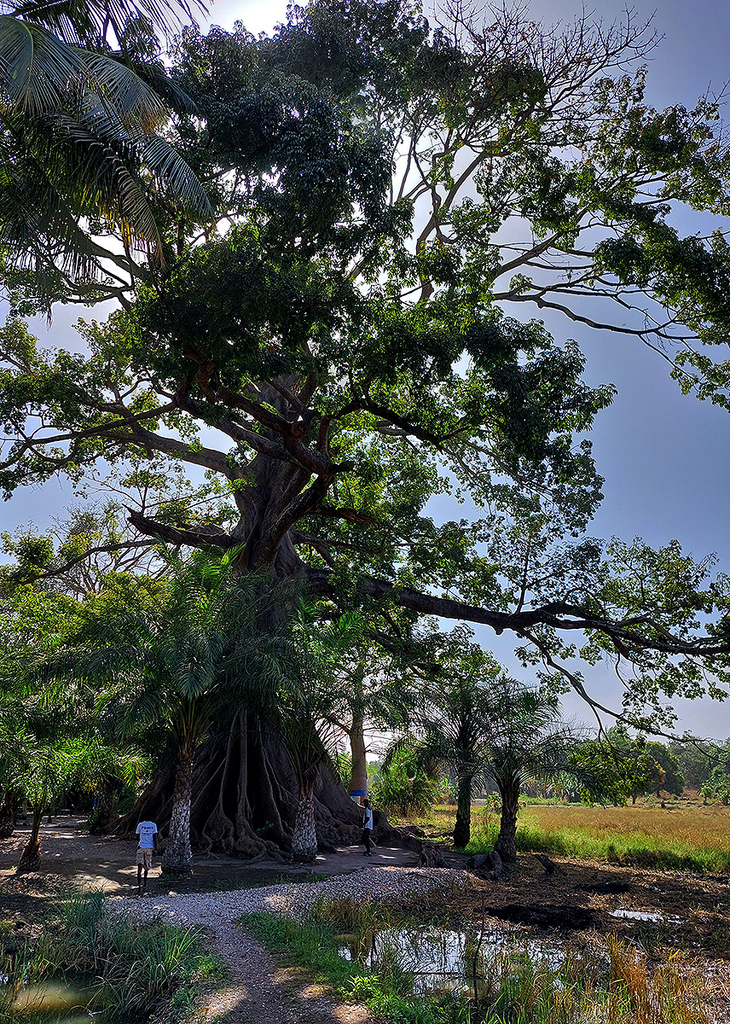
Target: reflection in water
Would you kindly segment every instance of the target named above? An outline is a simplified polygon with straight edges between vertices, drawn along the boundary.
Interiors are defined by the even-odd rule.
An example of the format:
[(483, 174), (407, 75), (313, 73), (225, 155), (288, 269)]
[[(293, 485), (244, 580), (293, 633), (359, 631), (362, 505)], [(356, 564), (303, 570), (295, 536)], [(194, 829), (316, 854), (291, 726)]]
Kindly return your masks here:
[(527, 956), (556, 971), (565, 961), (565, 950), (532, 940), (519, 944), (499, 931), (479, 933), (440, 929), (391, 928), (369, 933), (360, 940), (354, 935), (340, 935), (340, 955), (352, 961), (358, 961), (366, 968), (381, 973), (396, 966), (398, 971), (412, 977), (414, 994), (421, 996), (470, 993), (476, 988), (479, 997), (494, 973), (492, 967), (498, 958), (509, 954)]
[(93, 990), (75, 987), (60, 981), (55, 980), (32, 985), (18, 991), (11, 1006), (12, 1015), (17, 1018), (18, 1024), (36, 1022), (48, 1024), (103, 1024), (103, 1015), (90, 1009), (94, 996)]

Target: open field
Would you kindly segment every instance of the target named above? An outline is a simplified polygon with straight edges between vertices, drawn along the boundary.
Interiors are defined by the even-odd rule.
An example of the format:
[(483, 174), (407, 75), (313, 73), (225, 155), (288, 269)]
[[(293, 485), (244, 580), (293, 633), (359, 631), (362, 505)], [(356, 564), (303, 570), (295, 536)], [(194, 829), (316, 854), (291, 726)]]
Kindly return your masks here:
[[(668, 868), (714, 874), (730, 874), (730, 807), (719, 805), (669, 805), (665, 808), (643, 804), (614, 808), (591, 807), (579, 805), (531, 804), (521, 809), (518, 823), (517, 844), (519, 850), (543, 852), (590, 860), (647, 867)], [(484, 807), (474, 806), (472, 813), (472, 841), (469, 846), (470, 853), (491, 850), (498, 831), (499, 814)], [(448, 832), (453, 828), (455, 808), (439, 804), (421, 824), (435, 834)]]
[(730, 852), (730, 806), (716, 805), (707, 806), (673, 807), (660, 808), (641, 805), (609, 808), (568, 805), (537, 805), (524, 808), (523, 813), (525, 823), (534, 817), (546, 831), (583, 830), (597, 838), (605, 838), (617, 835), (641, 835), (663, 841), (668, 840), (684, 843), (698, 849), (723, 849)]

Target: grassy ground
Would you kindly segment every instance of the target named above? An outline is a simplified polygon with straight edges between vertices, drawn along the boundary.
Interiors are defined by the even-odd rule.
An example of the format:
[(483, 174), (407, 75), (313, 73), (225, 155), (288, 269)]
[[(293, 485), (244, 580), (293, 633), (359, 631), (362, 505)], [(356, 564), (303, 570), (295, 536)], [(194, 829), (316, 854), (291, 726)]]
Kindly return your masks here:
[(141, 922), (125, 912), (106, 913), (103, 894), (65, 887), (46, 897), (42, 924), (21, 923), (11, 918), (0, 920), (0, 970), (5, 982), (0, 987), (0, 1024), (47, 1024), (57, 1020), (101, 1013), (105, 1023), (144, 1021), (157, 1013), (158, 1019), (174, 1024), (187, 1018), (202, 990), (224, 974), (221, 966), (207, 950), (201, 930), (179, 928), (157, 919)]
[[(542, 852), (595, 861), (715, 874), (730, 874), (730, 807), (719, 805), (702, 806), (673, 803), (664, 808), (642, 803), (633, 806), (610, 808), (533, 803), (521, 809), (518, 822), (517, 843), (519, 850)], [(474, 807), (472, 814), (472, 840), (468, 848), (470, 852), (483, 852), (492, 848), (499, 826), (499, 814), (484, 807)], [(455, 812), (453, 807), (439, 805), (417, 823), (433, 834), (448, 833), (453, 827)]]

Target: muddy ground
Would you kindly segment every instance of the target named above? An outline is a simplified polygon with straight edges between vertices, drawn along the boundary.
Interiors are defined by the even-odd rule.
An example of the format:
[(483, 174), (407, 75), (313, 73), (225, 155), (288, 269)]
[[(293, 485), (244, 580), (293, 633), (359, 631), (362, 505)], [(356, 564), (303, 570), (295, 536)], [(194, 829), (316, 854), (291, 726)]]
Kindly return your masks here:
[[(614, 934), (640, 947), (657, 963), (679, 950), (685, 968), (704, 980), (716, 1021), (730, 1021), (730, 880), (723, 878), (553, 858), (558, 870), (548, 875), (537, 858), (522, 853), (517, 864), (496, 882), (475, 877), (465, 891), (453, 890), (422, 900), (415, 910), (419, 919), (494, 930), (507, 929), (523, 936), (551, 936), (568, 944)], [(86, 835), (83, 818), (61, 817), (42, 827), (42, 870), (19, 877), (13, 872), (29, 830), (21, 825), (10, 839), (0, 842), (0, 919), (42, 920), (48, 897), (64, 879), (134, 900), (136, 888), (135, 837), (124, 838)], [(361, 847), (351, 846), (320, 855), (313, 866), (289, 865), (274, 861), (248, 862), (221, 857), (197, 858), (192, 878), (173, 883), (177, 892), (243, 888), (355, 871), (367, 865), (415, 866), (416, 854), (397, 846), (378, 846), (370, 860), (363, 860)], [(168, 890), (157, 863), (150, 872), (150, 890)], [(465, 868), (466, 857), (451, 853), (447, 855), (447, 866)]]

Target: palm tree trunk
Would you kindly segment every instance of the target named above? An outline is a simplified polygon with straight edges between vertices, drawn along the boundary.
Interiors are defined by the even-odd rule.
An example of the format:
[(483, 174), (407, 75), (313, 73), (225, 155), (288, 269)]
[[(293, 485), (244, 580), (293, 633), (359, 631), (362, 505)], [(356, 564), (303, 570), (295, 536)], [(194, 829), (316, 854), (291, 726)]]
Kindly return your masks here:
[(470, 840), (472, 776), (461, 776), (458, 780), (456, 821), (453, 836), (453, 843), (455, 847), (466, 847)]
[(33, 808), (33, 815), (31, 832), (28, 840), (22, 852), (17, 869), (18, 873), (36, 870), (40, 863), (40, 847), (39, 834), (44, 808), (42, 803)]
[(292, 840), (292, 853), (294, 860), (305, 863), (312, 863), (316, 860), (317, 846), (317, 840), (315, 824), (313, 785), (302, 785), (300, 792), (300, 799), (297, 807)]
[(499, 786), (502, 803), (500, 830), (494, 849), (505, 862), (513, 862), (517, 861), (516, 840), (517, 817), (519, 807), (520, 779), (510, 778), (508, 782)]
[(101, 831), (105, 832), (109, 831), (117, 816), (116, 812), (117, 796), (117, 781), (111, 783), (107, 782), (102, 787), (98, 819), (98, 825)]
[(351, 755), (351, 773), (347, 792), (362, 791), (367, 797), (367, 767), (366, 748), (364, 734), (364, 719), (361, 715), (353, 718), (351, 727), (348, 732)]
[(163, 856), (161, 865), (163, 873), (177, 876), (190, 874), (192, 870), (192, 856), (190, 836), (190, 817), (192, 782), (192, 769), (196, 743), (190, 740), (182, 742), (178, 753), (168, 843)]
[(0, 839), (4, 839), (8, 838), (12, 835), (14, 828), (13, 796), (12, 791), (8, 788), (5, 792), (2, 807), (0, 807)]

